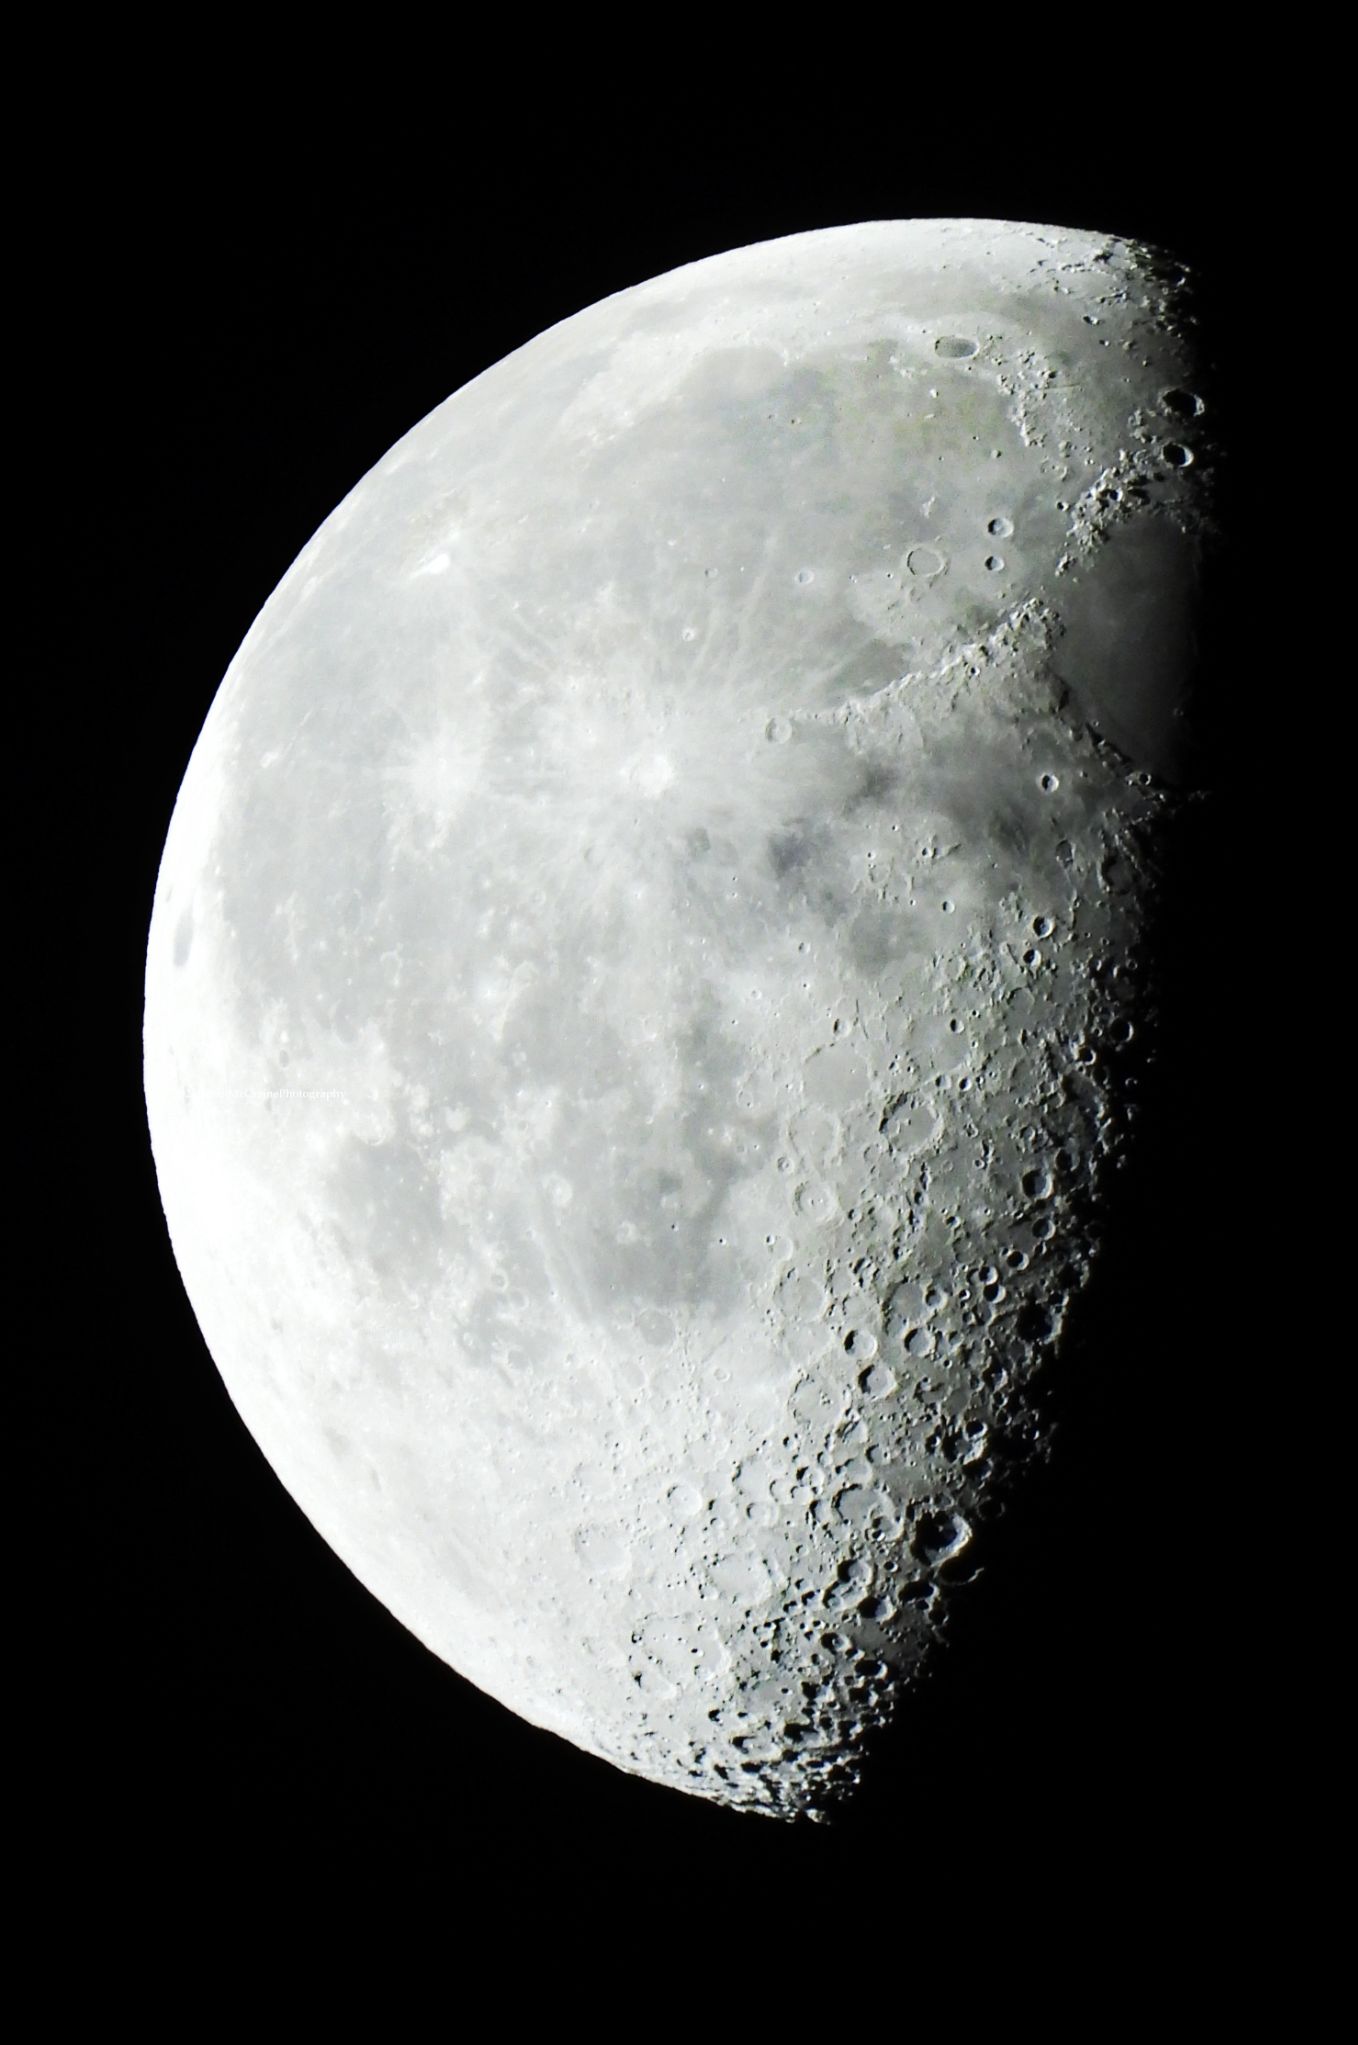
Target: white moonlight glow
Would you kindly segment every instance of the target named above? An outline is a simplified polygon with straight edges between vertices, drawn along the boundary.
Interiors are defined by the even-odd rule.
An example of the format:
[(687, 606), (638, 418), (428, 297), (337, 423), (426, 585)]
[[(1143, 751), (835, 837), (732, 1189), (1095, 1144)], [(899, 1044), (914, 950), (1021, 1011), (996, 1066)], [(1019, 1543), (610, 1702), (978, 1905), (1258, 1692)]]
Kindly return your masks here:
[(1025, 1387), (1054, 1343), (1089, 1259), (1107, 1163), (1119, 1140), (1133, 950), (1147, 910), (1147, 848), (1172, 796), (1206, 468), (1190, 457), (1203, 422), (1171, 268), (1109, 237), (993, 222), (909, 221), (819, 231), (713, 257), (610, 298), (549, 330), (439, 406), (355, 488), (290, 568), (230, 667), (191, 760), (168, 835), (149, 940), (145, 1037), (149, 1122), (174, 1251), (206, 1340), (243, 1418), (292, 1496), (361, 1581), (439, 1656), (522, 1716), (657, 1782), (782, 1815), (826, 1807), (921, 1659), (986, 1508), (998, 1440), (1022, 1447)]

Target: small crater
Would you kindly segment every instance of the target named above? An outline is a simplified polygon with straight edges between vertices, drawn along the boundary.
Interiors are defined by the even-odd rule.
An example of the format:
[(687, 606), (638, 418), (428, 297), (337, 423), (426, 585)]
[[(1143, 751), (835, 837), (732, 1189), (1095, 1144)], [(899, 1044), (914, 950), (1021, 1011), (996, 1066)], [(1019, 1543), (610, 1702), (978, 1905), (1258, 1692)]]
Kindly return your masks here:
[(936, 549), (927, 545), (918, 545), (910, 549), (906, 556), (905, 565), (911, 576), (922, 579), (930, 579), (941, 573), (946, 565), (944, 556)]
[(1162, 458), (1172, 467), (1183, 468), (1191, 465), (1194, 459), (1192, 451), (1183, 444), (1170, 442), (1163, 445), (1161, 449)]
[(992, 537), (1002, 538), (1011, 536), (1014, 531), (1014, 524), (1009, 518), (1002, 516), (997, 516), (988, 521), (987, 530)]
[(912, 1545), (917, 1558), (930, 1565), (936, 1565), (959, 1553), (971, 1539), (971, 1527), (961, 1515), (946, 1511), (925, 1514), (916, 1527)]
[(821, 1182), (810, 1181), (799, 1185), (794, 1195), (794, 1205), (798, 1214), (811, 1220), (822, 1221), (831, 1217), (837, 1205), (835, 1197), (830, 1188)]
[(1176, 417), (1185, 418), (1194, 418), (1202, 415), (1205, 409), (1203, 401), (1197, 394), (1176, 387), (1163, 392), (1161, 399), (1162, 407)]
[(1046, 1344), (1051, 1340), (1055, 1330), (1053, 1319), (1048, 1309), (1039, 1302), (1030, 1301), (1021, 1308), (1014, 1323), (1016, 1331), (1025, 1341), (1038, 1345)]
[(973, 357), (978, 351), (978, 342), (971, 338), (953, 335), (946, 335), (938, 338), (935, 343), (935, 353), (942, 358), (950, 360), (959, 360)]

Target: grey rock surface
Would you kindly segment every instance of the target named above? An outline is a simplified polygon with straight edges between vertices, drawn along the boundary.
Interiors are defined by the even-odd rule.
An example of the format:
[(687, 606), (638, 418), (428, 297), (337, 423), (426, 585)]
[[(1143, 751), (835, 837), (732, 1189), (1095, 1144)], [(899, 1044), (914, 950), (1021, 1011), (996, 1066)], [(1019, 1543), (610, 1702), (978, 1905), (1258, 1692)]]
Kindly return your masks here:
[(1026, 1400), (1089, 1268), (1136, 1057), (1136, 959), (1152, 904), (1156, 832), (1176, 805), (1210, 471), (1205, 408), (1174, 265), (1119, 240), (1045, 227), (947, 219), (835, 228), (719, 255), (610, 298), (541, 335), (433, 411), (339, 505), (266, 604), (221, 686), (183, 782), (161, 868), (147, 959), (146, 1091), (161, 1192), (186, 1290), (233, 1400), (285, 1486), (357, 1577), (432, 1650), (514, 1711), (630, 1771), (725, 1802), (787, 1816), (831, 1805), (926, 1655), (1001, 1470), (1033, 1448)]

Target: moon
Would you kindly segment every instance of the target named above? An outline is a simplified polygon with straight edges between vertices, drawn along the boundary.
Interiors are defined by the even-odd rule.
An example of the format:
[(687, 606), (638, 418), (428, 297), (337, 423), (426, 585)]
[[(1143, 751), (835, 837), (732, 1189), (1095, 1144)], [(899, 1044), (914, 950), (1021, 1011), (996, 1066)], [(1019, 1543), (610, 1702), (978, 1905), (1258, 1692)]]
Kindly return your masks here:
[(168, 831), (148, 939), (144, 1087), (161, 1197), (185, 1290), (235, 1406), (283, 1484), (358, 1580), (439, 1657), (514, 1712), (628, 1771), (720, 1803), (784, 1818), (825, 1815), (858, 1784), (875, 1734), (900, 1710), (976, 1560), (1001, 1484), (1042, 1446), (1032, 1398), (1096, 1256), (1110, 1179), (1129, 1137), (1159, 839), (1191, 783), (1188, 710), (1212, 502), (1212, 421), (1182, 268), (1118, 237), (996, 221), (908, 219), (815, 231), (712, 256), (604, 300), (543, 333), (439, 405), (354, 488), (291, 566), (232, 661), (193, 753)]

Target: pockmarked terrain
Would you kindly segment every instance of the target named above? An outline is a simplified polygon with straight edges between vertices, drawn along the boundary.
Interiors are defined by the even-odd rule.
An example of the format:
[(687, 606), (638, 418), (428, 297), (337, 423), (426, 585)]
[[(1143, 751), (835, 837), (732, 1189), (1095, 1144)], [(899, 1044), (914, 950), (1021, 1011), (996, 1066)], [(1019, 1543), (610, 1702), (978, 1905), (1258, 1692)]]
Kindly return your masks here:
[(1180, 269), (1144, 247), (1055, 227), (941, 219), (839, 227), (725, 253), (620, 293), (549, 330), (458, 392), (403, 439), (326, 521), (267, 603), (223, 681), (186, 774), (160, 868), (147, 965), (145, 1092), (174, 1254), (207, 1343), (242, 1417), (292, 1496), (361, 1582), (440, 1657), (521, 1716), (656, 1782), (774, 1815), (821, 1814), (856, 1781), (871, 1733), (896, 1710), (969, 1570), (997, 1480), (1034, 1451), (1031, 1394), (1091, 1265), (1139, 1052), (1138, 964), (1154, 912), (1157, 834), (1188, 795), (1185, 723), (1204, 550), (1211, 542), (1212, 417)]

